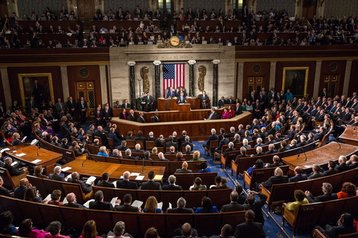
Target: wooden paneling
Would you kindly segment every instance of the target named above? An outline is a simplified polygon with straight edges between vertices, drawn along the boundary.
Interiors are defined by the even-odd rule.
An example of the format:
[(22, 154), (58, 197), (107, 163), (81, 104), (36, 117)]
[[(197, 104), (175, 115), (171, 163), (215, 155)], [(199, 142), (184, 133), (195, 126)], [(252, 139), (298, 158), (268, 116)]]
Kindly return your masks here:
[(358, 55), (358, 48), (354, 45), (338, 45), (334, 46), (320, 46), (298, 47), (285, 47), (283, 48), (279, 46), (259, 46), (261, 47), (253, 46), (236, 46), (236, 59), (248, 58), (252, 59), (253, 58), (265, 58), (269, 60), (273, 58), (299, 58), (304, 59), (308, 57), (312, 58), (335, 57), (350, 57)]
[[(322, 91), (324, 87), (324, 81), (326, 76), (329, 75), (337, 75), (338, 79), (337, 89), (336, 93), (338, 94), (342, 94), (343, 87), (345, 74), (346, 61), (323, 61), (322, 64), (320, 81), (319, 92), (323, 92)], [(335, 95), (331, 95), (329, 96), (333, 96)]]
[(92, 19), (95, 14), (95, 0), (79, 0), (77, 1), (78, 11), (78, 15), (79, 19), (84, 20), (88, 19)]
[(3, 49), (0, 50), (0, 63), (6, 64), (15, 63), (13, 64), (26, 63), (30, 64), (39, 63), (44, 63), (48, 64), (52, 62), (54, 63), (73, 62), (81, 62), (85, 61), (88, 62), (109, 61), (109, 48), (89, 48), (85, 49), (79, 48), (72, 48), (63, 49), (9, 49), (11, 50)]
[(6, 0), (0, 0), (0, 16), (3, 16), (8, 15), (8, 11), (7, 2)]
[(21, 101), (21, 93), (20, 95), (18, 76), (20, 74), (25, 74), (48, 73), (52, 74), (54, 99), (57, 100), (57, 98), (63, 98), (63, 91), (62, 84), (60, 67), (51, 66), (47, 67), (37, 67), (33, 66), (35, 67), (9, 67), (8, 69), (8, 73), (11, 92), (12, 98), (12, 100), (16, 100)]
[(351, 73), (350, 77), (350, 81), (349, 86), (348, 95), (351, 96), (353, 92), (357, 92), (358, 88), (358, 60), (354, 60), (352, 63)]
[(3, 93), (4, 91), (2, 83), (2, 77), (0, 73), (0, 93), (1, 91), (0, 96), (0, 100), (2, 103), (4, 108), (6, 108), (10, 105), (6, 105), (5, 100), (4, 93)]
[(248, 90), (248, 83), (249, 77), (262, 77), (263, 79), (263, 86), (266, 90), (267, 91), (269, 86), (270, 74), (270, 62), (246, 62), (244, 65), (243, 81), (243, 85), (242, 92), (243, 97), (249, 97), (250, 92)]
[[(69, 95), (75, 97), (76, 83), (79, 82), (88, 82), (93, 81), (95, 85), (95, 96), (96, 104), (102, 104), (101, 95), (101, 90), (100, 75), (99, 66), (97, 65), (83, 65), (81, 66), (68, 66), (67, 69), (68, 75)], [(79, 99), (75, 98), (73, 99), (77, 100)]]
[(316, 62), (312, 61), (308, 61), (306, 62), (277, 62), (276, 71), (276, 76), (275, 85), (276, 90), (284, 90), (282, 89), (283, 71), (284, 67), (309, 67), (308, 77), (307, 86), (307, 95), (308, 95), (312, 96), (313, 94), (314, 81), (315, 73)]

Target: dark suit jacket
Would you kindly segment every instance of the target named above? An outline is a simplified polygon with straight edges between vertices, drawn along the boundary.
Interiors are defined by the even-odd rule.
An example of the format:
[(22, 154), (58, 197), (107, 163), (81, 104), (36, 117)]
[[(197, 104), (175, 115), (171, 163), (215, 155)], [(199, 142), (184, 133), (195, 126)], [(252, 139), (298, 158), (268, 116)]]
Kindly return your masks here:
[(22, 186), (17, 187), (14, 191), (14, 198), (23, 199), (24, 199), (24, 195), (25, 193), (26, 187)]
[(307, 196), (307, 200), (308, 199), (310, 203), (313, 202), (321, 202), (328, 201), (332, 200), (337, 199), (337, 195), (335, 194), (322, 194), (324, 195), (320, 195), (315, 197), (311, 196), (313, 195)]
[(12, 176), (16, 176), (21, 174), (25, 172), (24, 171), (19, 169), (14, 166), (8, 165), (10, 164), (5, 164), (4, 168), (8, 170), (9, 174)]
[(294, 176), (290, 178), (289, 177), (289, 182), (296, 182), (304, 180), (307, 180), (307, 176), (303, 174), (299, 174)]
[(234, 235), (237, 238), (246, 238), (250, 237), (261, 238), (265, 238), (265, 233), (263, 229), (263, 225), (261, 223), (253, 222), (246, 222), (236, 226), (236, 227)]
[(168, 208), (167, 213), (194, 213), (193, 209), (191, 208), (171, 208), (173, 209), (169, 209)]
[(240, 204), (237, 202), (232, 202), (228, 204), (222, 206), (221, 211), (222, 212), (237, 211), (245, 210), (244, 209), (244, 207)]
[(97, 184), (97, 186), (108, 187), (114, 188), (115, 187), (113, 183), (108, 183), (110, 182), (100, 180)]
[(192, 170), (188, 169), (184, 169), (180, 168), (181, 169), (176, 169), (175, 173), (192, 173)]
[(263, 181), (263, 186), (267, 188), (271, 188), (271, 187), (273, 184), (286, 183), (288, 182), (288, 177), (286, 176), (271, 176), (269, 179), (264, 182)]
[(50, 174), (49, 177), (50, 179), (58, 181), (65, 181), (63, 177), (59, 175), (55, 174)]
[(138, 212), (139, 210), (138, 208), (130, 205), (126, 205), (126, 204), (124, 205), (119, 205), (115, 206), (114, 210), (118, 211), (131, 212)]
[(102, 202), (92, 201), (94, 202), (90, 202), (89, 207), (90, 209), (105, 210), (113, 210), (113, 207), (111, 203), (107, 202)]
[(178, 185), (168, 184), (170, 185), (165, 185), (161, 188), (164, 190), (182, 190), (182, 187)]
[(137, 189), (138, 187), (137, 183), (125, 180), (119, 180), (116, 182), (116, 186), (117, 188), (132, 189)]
[(68, 203), (63, 205), (67, 207), (78, 208), (87, 208), (82, 205), (78, 203)]
[(354, 226), (350, 227), (338, 226), (334, 226), (326, 225), (325, 233), (331, 238), (332, 237), (339, 237), (339, 235), (347, 234), (356, 232), (355, 231), (355, 227)]
[(161, 190), (161, 184), (157, 182), (153, 181), (149, 181), (142, 183), (142, 185), (140, 187), (140, 189), (145, 190)]

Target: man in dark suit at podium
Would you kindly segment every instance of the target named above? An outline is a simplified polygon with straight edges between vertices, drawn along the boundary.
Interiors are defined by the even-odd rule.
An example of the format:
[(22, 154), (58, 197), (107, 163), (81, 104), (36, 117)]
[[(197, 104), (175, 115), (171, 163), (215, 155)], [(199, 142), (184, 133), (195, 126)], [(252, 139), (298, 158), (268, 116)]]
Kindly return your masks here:
[(177, 100), (178, 104), (180, 104), (186, 103), (186, 98), (183, 92), (181, 92), (179, 97), (178, 98), (178, 102)]
[(172, 98), (177, 96), (174, 88), (172, 87), (170, 87), (167, 89), (166, 98)]
[(124, 99), (122, 104), (121, 107), (121, 108), (125, 109), (129, 109), (132, 108), (131, 104), (127, 102), (129, 101), (126, 99)]

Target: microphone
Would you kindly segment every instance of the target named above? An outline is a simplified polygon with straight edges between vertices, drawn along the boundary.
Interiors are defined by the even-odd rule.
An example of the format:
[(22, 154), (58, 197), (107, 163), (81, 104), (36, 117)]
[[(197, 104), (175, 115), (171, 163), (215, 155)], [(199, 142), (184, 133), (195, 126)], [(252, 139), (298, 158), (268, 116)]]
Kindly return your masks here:
[(341, 147), (341, 143), (340, 143), (338, 138), (335, 140), (336, 142), (339, 146), (338, 150), (340, 150), (342, 146)]

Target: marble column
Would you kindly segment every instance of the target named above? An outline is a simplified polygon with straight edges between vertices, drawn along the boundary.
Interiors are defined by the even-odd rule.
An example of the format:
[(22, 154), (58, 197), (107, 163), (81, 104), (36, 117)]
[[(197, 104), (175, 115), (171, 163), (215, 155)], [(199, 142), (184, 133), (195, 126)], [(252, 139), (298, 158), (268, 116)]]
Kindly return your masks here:
[(2, 67), (1, 69), (0, 67), (1, 81), (2, 79), (3, 90), (5, 101), (6, 107), (10, 107), (12, 105), (12, 101), (11, 90), (9, 81), (8, 72), (6, 67)]
[[(67, 66), (61, 66), (60, 70), (61, 72), (62, 85), (63, 91), (63, 97), (65, 101), (70, 95), (69, 96), (69, 90), (68, 77)], [(75, 95), (71, 95), (74, 99), (75, 97)]]
[(130, 102), (133, 106), (135, 103), (135, 71), (135, 66), (136, 62), (134, 61), (130, 61), (127, 63), (129, 67), (129, 77), (130, 95)]
[(160, 69), (161, 61), (157, 60), (156, 59), (153, 63), (155, 68), (154, 70), (155, 75), (154, 76), (155, 80), (154, 84), (155, 90), (155, 94), (154, 96), (157, 100), (157, 98), (161, 97), (160, 86)]
[(195, 82), (194, 75), (194, 66), (196, 62), (195, 60), (190, 60), (188, 61), (189, 67), (189, 96), (192, 97), (196, 94), (194, 94), (195, 85), (194, 80)]
[(352, 64), (352, 60), (347, 60), (346, 64), (345, 73), (343, 88), (342, 94), (346, 95), (346, 96), (348, 95), (349, 87), (351, 76)]
[(276, 71), (276, 62), (271, 62), (270, 65), (270, 72), (269, 87), (267, 90), (270, 90), (271, 88), (275, 88)]
[(213, 106), (217, 106), (218, 98), (218, 69), (218, 65), (220, 62), (220, 60), (216, 59), (212, 61), (213, 65), (213, 93), (212, 104)]
[(314, 86), (313, 97), (316, 98), (318, 97), (319, 93), (320, 80), (321, 74), (322, 61), (316, 61), (315, 76), (314, 82)]

